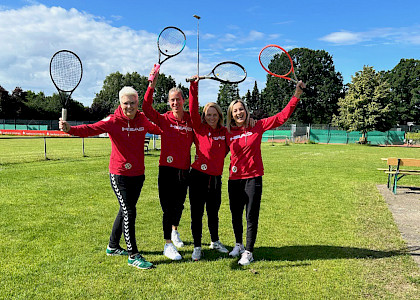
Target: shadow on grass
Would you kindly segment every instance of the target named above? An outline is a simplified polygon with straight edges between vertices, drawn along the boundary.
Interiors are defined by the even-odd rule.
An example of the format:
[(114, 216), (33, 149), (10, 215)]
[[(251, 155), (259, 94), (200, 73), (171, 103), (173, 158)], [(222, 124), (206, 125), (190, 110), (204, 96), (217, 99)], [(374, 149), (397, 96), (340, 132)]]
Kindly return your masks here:
[[(255, 261), (276, 261), (303, 262), (290, 265), (293, 266), (303, 266), (310, 264), (306, 261), (321, 260), (344, 259), (377, 259), (395, 256), (398, 256), (407, 254), (406, 250), (381, 251), (362, 248), (319, 245), (296, 245), (294, 246), (288, 246), (276, 248), (277, 247), (261, 247), (255, 248), (253, 253)], [(237, 264), (237, 259), (231, 265), (231, 269), (240, 269), (244, 267)]]
[(294, 246), (287, 246), (278, 248), (272, 247), (262, 247), (256, 248), (254, 252), (256, 256), (260, 257), (265, 260), (284, 260), (291, 261), (314, 260), (337, 259), (343, 259), (366, 258), (374, 259), (395, 256), (401, 255), (404, 253), (400, 250), (386, 251), (381, 251), (362, 248), (321, 245), (296, 245)]
[[(293, 267), (310, 266), (310, 261), (321, 260), (344, 259), (377, 259), (407, 254), (407, 249), (388, 251), (381, 251), (362, 248), (319, 245), (294, 245), (296, 246), (274, 247), (256, 247), (253, 252), (255, 261), (285, 261), (290, 262), (286, 267)], [(179, 251), (183, 258), (179, 261), (173, 261), (166, 258), (163, 260), (153, 260), (149, 255), (163, 255), (162, 251), (141, 251), (141, 254), (149, 258), (152, 263), (156, 265), (169, 264), (173, 264), (191, 262), (191, 251), (180, 248)], [(214, 261), (222, 259), (231, 259), (231, 269), (248, 269), (237, 264), (239, 258), (231, 258), (226, 254), (220, 253), (214, 250), (207, 249), (203, 244), (203, 258), (199, 261)]]
[(154, 151), (152, 152), (151, 151), (143, 153), (145, 154), (145, 157), (160, 157), (160, 151)]

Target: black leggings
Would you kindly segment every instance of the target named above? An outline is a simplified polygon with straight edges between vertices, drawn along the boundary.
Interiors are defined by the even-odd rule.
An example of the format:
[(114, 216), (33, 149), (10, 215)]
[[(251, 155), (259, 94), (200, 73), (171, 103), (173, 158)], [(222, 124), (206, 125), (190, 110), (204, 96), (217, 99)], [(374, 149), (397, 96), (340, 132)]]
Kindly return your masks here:
[(262, 176), (252, 178), (235, 180), (229, 180), (228, 185), (229, 201), (232, 218), (232, 222), (236, 243), (242, 243), (243, 239), (243, 228), (242, 221), (244, 208), (246, 208), (247, 231), (246, 236), (246, 250), (253, 252), (257, 234), (260, 207), (262, 192)]
[(201, 247), (202, 229), (202, 220), (204, 213), (204, 207), (206, 207), (208, 222), (208, 226), (212, 242), (219, 241), (218, 230), (218, 222), (219, 224), (218, 214), (221, 203), (221, 176), (212, 176), (191, 168), (190, 175), (190, 182), (189, 193), (191, 216), (191, 229), (195, 247)]
[(117, 197), (120, 207), (119, 211), (114, 222), (109, 242), (109, 247), (114, 248), (120, 247), (119, 243), (123, 232), (127, 248), (127, 250), (130, 255), (138, 253), (135, 234), (136, 209), (136, 205), (140, 195), (143, 184), (145, 179), (145, 175), (137, 176), (127, 176), (110, 174), (110, 179), (111, 185)]
[(181, 218), (184, 207), (184, 204), (186, 197), (188, 185), (189, 170), (185, 170), (164, 166), (159, 166), (159, 174), (158, 181), (160, 202), (163, 213), (162, 223), (164, 236), (165, 241), (171, 239), (172, 226), (178, 226)]

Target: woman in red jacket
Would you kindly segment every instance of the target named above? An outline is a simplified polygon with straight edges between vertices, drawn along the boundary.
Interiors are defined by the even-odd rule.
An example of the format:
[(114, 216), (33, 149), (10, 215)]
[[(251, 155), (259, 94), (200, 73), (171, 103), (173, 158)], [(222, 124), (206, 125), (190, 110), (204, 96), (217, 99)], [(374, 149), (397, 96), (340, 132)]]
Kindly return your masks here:
[[(70, 126), (67, 122), (60, 120), (59, 125), (60, 129), (70, 134), (82, 137), (93, 136), (103, 133), (108, 133), (111, 141), (111, 151), (109, 167), (111, 185), (117, 197), (120, 207), (119, 211), (114, 222), (108, 246), (106, 250), (106, 254), (111, 256), (118, 255), (128, 255), (128, 264), (141, 269), (148, 269), (154, 266), (153, 264), (145, 260), (139, 252), (137, 247), (135, 233), (136, 205), (145, 179), (144, 170), (144, 141), (146, 133), (161, 134), (161, 130), (155, 125), (148, 120), (144, 114), (138, 111), (138, 94), (132, 87), (125, 87), (120, 90), (119, 94), (120, 104), (113, 114), (102, 120), (96, 123), (88, 125)], [(123, 249), (119, 243), (123, 233), (128, 250)]]
[[(149, 83), (149, 86), (144, 97), (142, 108), (146, 116), (162, 129), (161, 142), (161, 151), (159, 165), (158, 185), (160, 202), (163, 213), (162, 221), (163, 233), (165, 241), (163, 254), (172, 260), (180, 260), (182, 258), (177, 249), (184, 246), (177, 229), (181, 218), (188, 187), (188, 180), (191, 161), (190, 154), (190, 150), (193, 140), (193, 135), (190, 116), (188, 112), (183, 110), (184, 100), (182, 90), (178, 88), (172, 88), (169, 92), (168, 97), (168, 101), (171, 111), (161, 114), (152, 107), (154, 89), (158, 77), (156, 73), (153, 81)], [(154, 67), (150, 72), (154, 74)]]
[(192, 255), (192, 259), (196, 261), (200, 260), (201, 256), (202, 220), (205, 206), (207, 213), (209, 230), (211, 238), (210, 249), (215, 249), (222, 253), (228, 253), (226, 247), (220, 242), (218, 232), (218, 214), (221, 203), (221, 176), (223, 171), (224, 161), (227, 151), (227, 147), (225, 137), (226, 133), (226, 129), (223, 125), (223, 115), (220, 106), (212, 102), (206, 104), (202, 116), (199, 113), (198, 96), (198, 80), (190, 83), (189, 106), (192, 124), (194, 131), (194, 142), (196, 146), (195, 162), (191, 165), (189, 194), (191, 214), (191, 227), (194, 244), (194, 249)]
[[(237, 262), (241, 265), (248, 265), (254, 260), (252, 252), (253, 252), (257, 234), (259, 214), (262, 191), (262, 177), (264, 173), (261, 152), (261, 146), (262, 136), (265, 131), (283, 125), (293, 112), (299, 100), (302, 90), (306, 85), (302, 82), (298, 82), (294, 95), (286, 107), (280, 112), (274, 116), (264, 119), (258, 121), (254, 127), (249, 127), (249, 112), (244, 102), (240, 100), (232, 101), (228, 109), (227, 116), (227, 143), (231, 153), (230, 164), (230, 172), (228, 184), (229, 201), (232, 218), (232, 223), (236, 242), (235, 246), (229, 255), (235, 257), (241, 255), (241, 259)], [(247, 230), (246, 235), (246, 249), (243, 245), (242, 238), (243, 232), (242, 217), (244, 209), (246, 209)]]

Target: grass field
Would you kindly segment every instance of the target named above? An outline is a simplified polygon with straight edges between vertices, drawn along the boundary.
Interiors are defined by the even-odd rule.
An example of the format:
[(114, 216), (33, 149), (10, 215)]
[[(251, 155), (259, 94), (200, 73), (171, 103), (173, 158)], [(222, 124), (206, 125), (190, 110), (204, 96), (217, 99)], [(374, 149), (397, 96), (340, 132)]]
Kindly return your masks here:
[[(392, 156), (419, 157), (419, 148), (375, 147), (356, 145), (278, 144), (264, 143), (262, 147), (265, 169), (259, 231), (254, 255), (256, 262), (246, 267), (240, 267), (236, 260), (207, 249), (210, 240), (205, 217), (203, 235), (204, 259), (198, 262), (191, 262), (192, 243), (189, 205), (187, 201), (179, 229), (186, 246), (179, 251), (185, 258), (179, 262), (171, 262), (162, 255), (164, 242), (161, 227), (161, 212), (157, 192), (158, 150), (146, 156), (146, 179), (138, 205), (137, 228), (137, 240), (139, 248), (147, 259), (157, 266), (151, 270), (138, 270), (127, 265), (127, 259), (122, 257), (106, 257), (105, 250), (118, 205), (109, 183), (108, 170), (110, 144), (108, 139), (85, 139), (86, 158), (82, 156), (80, 139), (49, 139), (47, 143), (49, 160), (44, 160), (44, 139), (0, 139), (0, 299), (196, 299), (200, 298), (241, 299), (420, 299), (420, 272), (413, 260), (404, 250), (405, 246), (384, 200), (377, 190), (376, 184), (386, 184), (386, 176), (375, 168), (385, 167), (379, 158)], [(220, 238), (231, 250), (234, 241), (227, 196), (227, 176), (225, 176), (220, 214)], [(402, 178), (403, 185), (420, 186), (419, 178)]]

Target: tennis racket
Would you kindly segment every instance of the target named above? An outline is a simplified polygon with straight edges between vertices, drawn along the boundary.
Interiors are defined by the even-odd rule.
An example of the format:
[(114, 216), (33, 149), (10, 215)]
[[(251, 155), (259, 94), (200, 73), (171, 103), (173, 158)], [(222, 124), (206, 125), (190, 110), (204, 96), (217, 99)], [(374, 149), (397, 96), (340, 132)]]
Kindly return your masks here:
[[(277, 45), (270, 44), (266, 46), (260, 51), (259, 56), (259, 61), (263, 69), (268, 73), (273, 76), (285, 79), (294, 82), (296, 85), (298, 82), (294, 69), (293, 61), (289, 53), (283, 48)], [(299, 87), (307, 94), (311, 94), (309, 89)]]
[(185, 48), (186, 42), (186, 37), (183, 31), (176, 27), (170, 26), (163, 29), (160, 33), (157, 40), (157, 44), (159, 57), (159, 61), (157, 65), (156, 63), (154, 73), (149, 76), (148, 80), (153, 82), (154, 77), (159, 71), (161, 64), (167, 60), (177, 55)]
[[(236, 62), (230, 61), (226, 61), (220, 63), (215, 66), (211, 72), (204, 76), (199, 76), (198, 79), (211, 79), (216, 80), (223, 83), (239, 83), (244, 81), (247, 77), (247, 73), (244, 67)], [(196, 78), (187, 78), (186, 81), (189, 82), (196, 80)]]
[(50, 62), (50, 76), (53, 83), (57, 89), (59, 93), (61, 99), (62, 109), (62, 120), (65, 121), (67, 120), (67, 105), (72, 93), (77, 87), (80, 83), (82, 76), (83, 72), (82, 63), (80, 59), (74, 52), (67, 50), (60, 50), (53, 55)]

